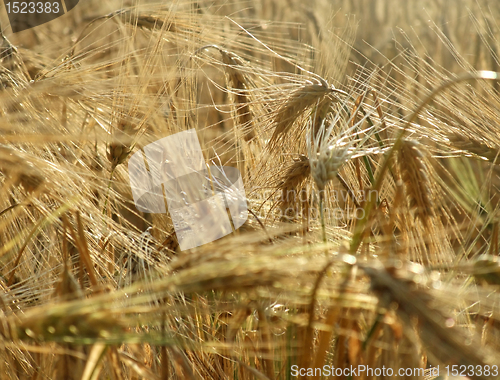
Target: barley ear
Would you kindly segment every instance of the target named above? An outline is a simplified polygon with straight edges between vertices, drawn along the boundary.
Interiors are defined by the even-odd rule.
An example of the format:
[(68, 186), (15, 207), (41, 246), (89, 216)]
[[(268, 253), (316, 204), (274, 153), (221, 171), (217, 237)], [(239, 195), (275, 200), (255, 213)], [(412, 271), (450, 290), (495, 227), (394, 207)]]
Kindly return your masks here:
[[(294, 159), (293, 163), (289, 164), (281, 181), (279, 187), (282, 194), (280, 208), (281, 206), (282, 215), (285, 216), (285, 213), (296, 198), (297, 188), (310, 176), (310, 163), (308, 157), (304, 155), (300, 155), (297, 159)], [(294, 194), (293, 199), (288, 198), (291, 190)]]
[(270, 147), (273, 148), (280, 142), (289, 131), (295, 122), (307, 109), (315, 104), (318, 100), (320, 101), (333, 90), (323, 83), (320, 84), (312, 84), (303, 86), (292, 93), (282, 104), (277, 111), (274, 119), (275, 129), (270, 141)]
[(480, 141), (469, 137), (457, 134), (453, 134), (447, 137), (453, 146), (461, 150), (465, 150), (478, 156), (486, 158), (489, 161), (495, 164), (500, 164), (500, 147), (491, 147)]
[(113, 140), (112, 142), (108, 144), (107, 155), (108, 160), (110, 161), (112, 170), (125, 161), (131, 151), (131, 145), (129, 141), (131, 136), (129, 135), (134, 129), (130, 121), (121, 120), (118, 124), (117, 128), (114, 129), (112, 134)]
[(398, 163), (402, 178), (405, 185), (406, 193), (411, 208), (416, 210), (416, 217), (420, 219), (426, 227), (428, 220), (434, 213), (433, 208), (433, 198), (429, 178), (429, 172), (422, 149), (423, 149), (418, 142), (410, 140), (404, 140), (398, 154)]

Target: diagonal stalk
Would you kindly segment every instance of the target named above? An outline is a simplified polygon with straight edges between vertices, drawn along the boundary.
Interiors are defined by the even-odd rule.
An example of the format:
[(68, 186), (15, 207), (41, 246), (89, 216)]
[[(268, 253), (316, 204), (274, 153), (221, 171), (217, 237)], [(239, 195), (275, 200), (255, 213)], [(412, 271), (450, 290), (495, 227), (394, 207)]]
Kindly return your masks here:
[[(411, 115), (398, 135), (394, 144), (388, 151), (380, 169), (375, 182), (372, 187), (376, 195), (380, 190), (386, 173), (390, 163), (394, 155), (400, 148), (407, 131), (411, 124), (415, 121), (419, 114), (439, 93), (455, 84), (469, 80), (477, 80), (481, 79), (498, 81), (500, 78), (500, 73), (491, 71), (479, 71), (475, 73), (468, 72), (457, 77), (446, 81), (432, 91), (419, 105)], [(350, 250), (350, 254), (355, 254), (360, 246), (365, 229), (374, 206), (377, 200), (377, 196), (372, 196), (373, 192), (369, 192), (369, 198), (364, 208), (364, 212), (363, 216), (356, 225), (354, 233), (351, 241)]]

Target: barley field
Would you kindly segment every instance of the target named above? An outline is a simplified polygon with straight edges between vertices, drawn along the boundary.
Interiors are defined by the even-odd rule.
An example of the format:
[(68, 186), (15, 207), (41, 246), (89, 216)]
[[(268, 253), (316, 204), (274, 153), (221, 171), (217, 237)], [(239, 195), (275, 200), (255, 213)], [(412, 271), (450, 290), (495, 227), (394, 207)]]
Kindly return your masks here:
[[(5, 6), (1, 5), (0, 91), (0, 379), (138, 379), (390, 379), (500, 378), (500, 276), (499, 247), (500, 191), (500, 2), (484, 0), (282, 0), (218, 1), (82, 0), (73, 10), (51, 22), (13, 34)], [(181, 250), (170, 214), (140, 212), (134, 202), (128, 168), (130, 157), (152, 142), (194, 128), (207, 165), (231, 166), (240, 170), (249, 214), (245, 224), (223, 238), (191, 249)]]

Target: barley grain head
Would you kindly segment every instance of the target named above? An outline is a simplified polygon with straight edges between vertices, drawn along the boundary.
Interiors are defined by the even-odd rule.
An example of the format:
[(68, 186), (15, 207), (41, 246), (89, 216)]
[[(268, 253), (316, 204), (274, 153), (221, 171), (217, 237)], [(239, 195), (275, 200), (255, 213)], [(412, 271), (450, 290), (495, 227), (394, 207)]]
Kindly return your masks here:
[(431, 187), (428, 168), (423, 152), (423, 147), (415, 141), (409, 140), (405, 140), (402, 145), (398, 153), (398, 163), (402, 178), (405, 185), (406, 193), (409, 202), (410, 208), (415, 209), (416, 215), (426, 226), (429, 219), (434, 213), (434, 199)]
[(324, 82), (317, 84), (310, 84), (304, 85), (293, 91), (285, 101), (281, 105), (278, 109), (274, 118), (275, 129), (269, 143), (271, 148), (276, 146), (279, 142), (289, 131), (295, 122), (305, 111), (319, 100), (321, 101), (325, 96), (331, 92), (331, 88)]
[(455, 133), (447, 136), (451, 144), (451, 145), (461, 150), (464, 150), (474, 154), (480, 157), (484, 157), (489, 161), (496, 164), (500, 164), (500, 147), (491, 147), (485, 143), (478, 140), (469, 136), (462, 135), (462, 134)]

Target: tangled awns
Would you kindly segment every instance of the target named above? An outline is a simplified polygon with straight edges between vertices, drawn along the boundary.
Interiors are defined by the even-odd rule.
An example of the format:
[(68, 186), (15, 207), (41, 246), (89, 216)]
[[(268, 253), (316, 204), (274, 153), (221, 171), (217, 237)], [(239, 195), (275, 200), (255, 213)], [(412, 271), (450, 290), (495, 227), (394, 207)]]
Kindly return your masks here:
[[(390, 377), (379, 372), (337, 373), (301, 369), (366, 367), (405, 370), (403, 378), (442, 379), (463, 376), (473, 379), (499, 378), (500, 350), (499, 176), (500, 172), (500, 3), (484, 0), (349, 0), (151, 1), (147, 0), (111, 1), (82, 0), (75, 8), (51, 22), (13, 34), (3, 7), (1, 11), (0, 82), (0, 379), (320, 379), (333, 378), (370, 379)], [(181, 251), (171, 214), (145, 213), (135, 206), (128, 169), (129, 157), (160, 138), (195, 129), (207, 165), (237, 167), (245, 189), (248, 217), (244, 225), (221, 239)]]

